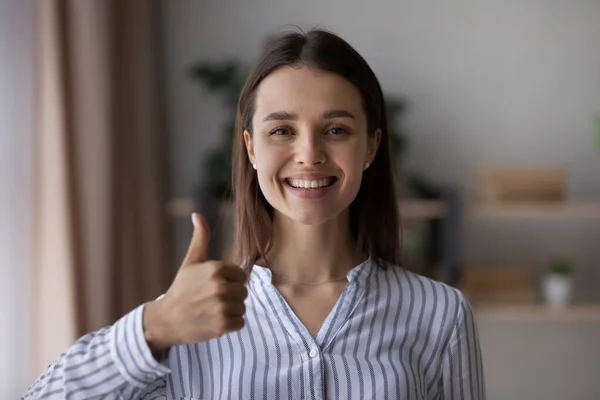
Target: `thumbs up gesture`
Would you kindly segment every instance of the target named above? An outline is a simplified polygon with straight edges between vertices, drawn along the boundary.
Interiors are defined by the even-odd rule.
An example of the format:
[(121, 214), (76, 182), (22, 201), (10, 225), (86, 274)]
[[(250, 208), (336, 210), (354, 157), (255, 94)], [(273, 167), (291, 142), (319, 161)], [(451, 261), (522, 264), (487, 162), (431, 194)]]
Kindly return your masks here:
[(244, 301), (247, 297), (246, 274), (239, 266), (218, 261), (206, 261), (210, 233), (205, 220), (198, 214), (193, 214), (194, 232), (185, 258), (172, 284), (163, 297), (147, 304), (144, 310), (143, 323), (145, 337), (153, 353), (157, 354), (173, 346), (206, 341), (230, 332), (242, 329), (244, 325), (245, 306)]

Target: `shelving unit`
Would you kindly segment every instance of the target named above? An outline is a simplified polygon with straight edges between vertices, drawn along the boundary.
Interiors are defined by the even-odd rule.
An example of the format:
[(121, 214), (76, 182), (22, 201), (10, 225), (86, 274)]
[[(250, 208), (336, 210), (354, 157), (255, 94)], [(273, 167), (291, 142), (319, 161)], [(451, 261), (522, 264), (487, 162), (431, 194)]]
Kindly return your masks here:
[[(468, 211), (469, 218), (482, 218), (500, 221), (523, 220), (543, 220), (558, 221), (569, 219), (600, 220), (600, 202), (560, 202), (552, 203), (520, 203), (499, 205), (477, 206)], [(499, 304), (474, 306), (478, 318), (493, 321), (517, 322), (521, 321), (534, 322), (579, 322), (583, 321), (600, 322), (600, 304), (574, 304), (561, 309), (549, 309), (545, 304), (529, 303), (522, 304)]]
[(472, 217), (497, 218), (513, 219), (516, 218), (530, 218), (534, 219), (547, 218), (600, 218), (600, 202), (574, 203), (564, 203), (549, 204), (543, 203), (538, 204), (532, 203), (502, 205), (500, 206), (478, 206), (469, 213)]

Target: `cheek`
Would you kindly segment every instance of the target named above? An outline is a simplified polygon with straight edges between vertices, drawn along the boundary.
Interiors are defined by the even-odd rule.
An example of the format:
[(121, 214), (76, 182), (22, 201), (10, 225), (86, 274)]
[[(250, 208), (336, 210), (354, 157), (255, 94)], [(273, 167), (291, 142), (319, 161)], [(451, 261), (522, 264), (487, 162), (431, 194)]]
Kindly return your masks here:
[(273, 185), (278, 182), (278, 175), (283, 162), (283, 153), (263, 144), (258, 146), (255, 151), (257, 168), (258, 179), (259, 185), (264, 194), (273, 190)]
[(260, 188), (263, 192), (267, 191), (272, 190), (272, 185), (278, 182), (277, 173), (277, 168), (273, 165), (269, 163), (262, 163), (264, 164), (259, 164), (258, 169), (258, 180)]
[(344, 170), (346, 174), (356, 177), (361, 175), (364, 165), (364, 160), (365, 150), (358, 146), (353, 148), (349, 149), (351, 151), (345, 151), (338, 154), (337, 160), (339, 164)]
[(339, 154), (338, 162), (341, 168), (344, 172), (344, 177), (347, 194), (353, 196), (357, 194), (360, 188), (362, 182), (364, 166), (364, 154), (366, 150), (359, 146), (358, 146), (349, 151), (347, 151), (342, 154)]

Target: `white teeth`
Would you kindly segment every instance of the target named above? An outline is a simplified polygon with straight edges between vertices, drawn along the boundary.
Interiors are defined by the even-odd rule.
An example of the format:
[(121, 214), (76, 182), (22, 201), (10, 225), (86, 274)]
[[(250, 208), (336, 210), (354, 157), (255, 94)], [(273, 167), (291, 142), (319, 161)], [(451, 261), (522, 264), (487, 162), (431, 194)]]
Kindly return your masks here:
[(298, 188), (307, 188), (305, 189), (313, 188), (317, 188), (329, 186), (333, 182), (333, 178), (324, 178), (326, 179), (310, 180), (288, 179), (288, 183), (292, 186)]

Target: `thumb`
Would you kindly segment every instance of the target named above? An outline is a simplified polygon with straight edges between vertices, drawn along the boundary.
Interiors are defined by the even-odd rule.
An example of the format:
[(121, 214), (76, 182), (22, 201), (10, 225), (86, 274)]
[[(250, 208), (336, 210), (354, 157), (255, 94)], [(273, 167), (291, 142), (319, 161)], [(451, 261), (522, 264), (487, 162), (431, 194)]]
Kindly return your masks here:
[(193, 233), (187, 253), (182, 264), (182, 268), (191, 264), (206, 261), (210, 236), (210, 231), (206, 220), (198, 213), (192, 213), (192, 220), (194, 227)]

